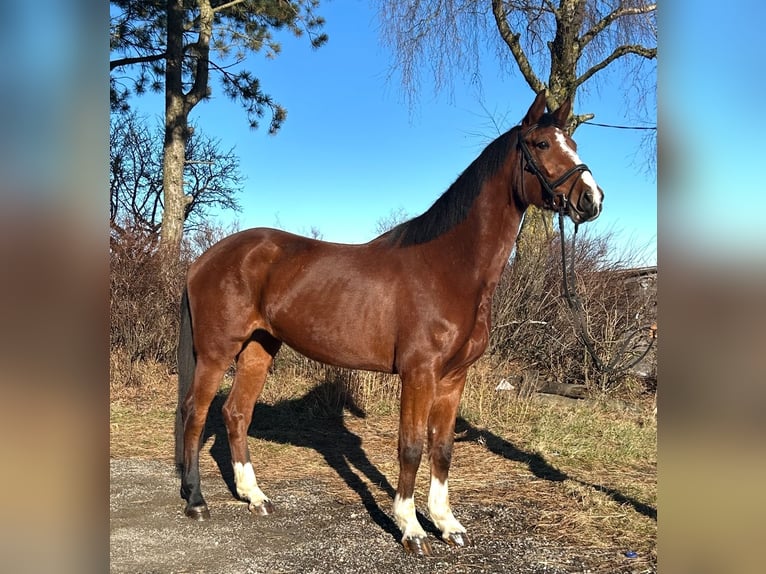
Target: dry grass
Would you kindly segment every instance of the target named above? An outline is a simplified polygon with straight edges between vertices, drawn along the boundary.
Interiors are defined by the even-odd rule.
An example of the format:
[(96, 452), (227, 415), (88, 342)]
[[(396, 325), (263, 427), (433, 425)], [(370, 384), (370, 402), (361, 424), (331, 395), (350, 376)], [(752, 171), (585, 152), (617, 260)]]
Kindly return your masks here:
[[(611, 400), (579, 401), (563, 404), (524, 398), (494, 390), (500, 377), (489, 363), (481, 360), (470, 375), (460, 413), (450, 484), (453, 502), (502, 505), (523, 510), (530, 527), (544, 536), (570, 544), (613, 553), (615, 548), (637, 551), (649, 565), (656, 562), (656, 423), (651, 400), (634, 397), (629, 403)], [(255, 411), (248, 442), (261, 484), (268, 493), (269, 484), (284, 479), (310, 478), (321, 481), (330, 495), (345, 502), (374, 501), (383, 509), (389, 508), (398, 473), (396, 453), (397, 437), (398, 381), (392, 377), (368, 373), (352, 373), (311, 363), (287, 351), (279, 360)], [(159, 365), (142, 366), (140, 386), (112, 388), (111, 423), (111, 456), (172, 460), (176, 380)], [(228, 475), (228, 447), (219, 413), (231, 380), (227, 378), (211, 409), (201, 463), (203, 474)], [(419, 473), (416, 495), (422, 503), (427, 498), (428, 470), (424, 463)]]

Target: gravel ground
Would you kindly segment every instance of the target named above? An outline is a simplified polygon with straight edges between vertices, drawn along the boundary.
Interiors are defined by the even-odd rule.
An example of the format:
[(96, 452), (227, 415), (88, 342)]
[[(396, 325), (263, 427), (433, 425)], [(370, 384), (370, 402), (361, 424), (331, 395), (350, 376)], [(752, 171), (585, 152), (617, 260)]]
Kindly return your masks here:
[(178, 493), (179, 483), (172, 465), (164, 462), (134, 459), (112, 459), (110, 465), (110, 560), (112, 573), (208, 573), (245, 574), (268, 573), (372, 573), (376, 574), (425, 573), (485, 573), (548, 574), (593, 572), (636, 573), (648, 571), (620, 556), (604, 555), (602, 550), (569, 548), (534, 534), (522, 517), (507, 507), (460, 504), (456, 511), (475, 543), (473, 547), (461, 549), (452, 548), (436, 539), (435, 531), (430, 532), (435, 556), (426, 558), (408, 557), (399, 543), (386, 506), (382, 510), (373, 504), (341, 502), (328, 493), (319, 480), (289, 480), (270, 484), (268, 491), (276, 507), (276, 513), (265, 518), (250, 515), (245, 504), (234, 499), (220, 476), (202, 473), (203, 487), (213, 518), (205, 523), (192, 522), (182, 514), (183, 504)]

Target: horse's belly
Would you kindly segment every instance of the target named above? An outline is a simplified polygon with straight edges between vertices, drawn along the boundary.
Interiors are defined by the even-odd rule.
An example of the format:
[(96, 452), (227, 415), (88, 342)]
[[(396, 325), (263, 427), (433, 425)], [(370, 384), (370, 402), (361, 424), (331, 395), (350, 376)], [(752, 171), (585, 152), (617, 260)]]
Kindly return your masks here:
[(368, 306), (344, 305), (340, 303), (336, 308), (322, 310), (317, 309), (301, 316), (294, 314), (279, 318), (273, 322), (275, 336), (300, 353), (312, 359), (328, 364), (348, 368), (389, 372), (393, 371), (395, 339), (394, 341), (393, 317), (382, 317), (379, 309)]

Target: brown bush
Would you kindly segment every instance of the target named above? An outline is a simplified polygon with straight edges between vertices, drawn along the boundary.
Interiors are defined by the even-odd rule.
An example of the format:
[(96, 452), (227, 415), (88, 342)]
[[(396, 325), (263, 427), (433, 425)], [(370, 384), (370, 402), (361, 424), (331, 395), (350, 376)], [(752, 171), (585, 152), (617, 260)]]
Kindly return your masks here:
[[(548, 245), (536, 252), (526, 252), (524, 258), (512, 259), (502, 276), (493, 303), (493, 327), (490, 343), (490, 353), (496, 361), (513, 365), (514, 369), (539, 372), (542, 377), (561, 383), (582, 383), (595, 390), (608, 391), (616, 389), (631, 376), (631, 369), (605, 373), (599, 370), (579, 337), (575, 319), (563, 295), (562, 263), (559, 239), (556, 235)], [(655, 322), (655, 300), (653, 291), (637, 290), (626, 278), (630, 276), (627, 261), (613, 258), (612, 235), (592, 237), (581, 233), (574, 259), (576, 274), (576, 289), (582, 303), (587, 329), (597, 355), (603, 363), (615, 362), (617, 367), (626, 365), (643, 351), (650, 339), (650, 332), (640, 328)], [(573, 261), (568, 252), (568, 266)]]
[(137, 368), (138, 363), (164, 365), (170, 370), (174, 370), (178, 330), (179, 304), (187, 265), (186, 261), (165, 261), (157, 252), (157, 235), (135, 229), (119, 229), (119, 235), (113, 235), (110, 247), (110, 349), (112, 356), (111, 380), (113, 385), (141, 385), (143, 369)]

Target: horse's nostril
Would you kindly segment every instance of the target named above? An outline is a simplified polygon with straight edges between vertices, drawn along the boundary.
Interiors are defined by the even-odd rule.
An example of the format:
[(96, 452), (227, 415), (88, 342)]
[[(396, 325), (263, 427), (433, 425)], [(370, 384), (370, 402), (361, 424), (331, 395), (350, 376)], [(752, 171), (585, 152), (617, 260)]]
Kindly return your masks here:
[(586, 189), (581, 195), (579, 203), (581, 208), (585, 209), (593, 207), (594, 203), (594, 195), (592, 191)]

